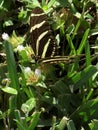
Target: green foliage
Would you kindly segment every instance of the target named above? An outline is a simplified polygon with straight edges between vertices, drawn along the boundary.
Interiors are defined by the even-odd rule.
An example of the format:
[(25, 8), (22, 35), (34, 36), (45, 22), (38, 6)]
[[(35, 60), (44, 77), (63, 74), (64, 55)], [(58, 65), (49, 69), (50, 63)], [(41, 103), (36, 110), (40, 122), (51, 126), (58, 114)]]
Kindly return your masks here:
[(26, 121), (25, 116), (23, 120), (22, 121), (20, 113), (17, 109), (15, 112), (16, 118), (15, 120), (17, 124), (19, 130), (34, 130), (37, 124), (40, 114), (40, 112), (37, 112), (33, 113), (31, 120), (31, 125), (30, 123), (29, 127)]
[(17, 73), (15, 61), (13, 52), (11, 44), (7, 41), (5, 41), (5, 47), (7, 60), (7, 64), (9, 73), (9, 76), (11, 80), (11, 87), (16, 89), (19, 90), (19, 83)]
[[(82, 1), (74, 0), (75, 1), (69, 0), (41, 0), (17, 0), (13, 1), (9, 0), (7, 1), (1, 0), (0, 5), (0, 34), (2, 34), (5, 32), (9, 34), (8, 39), (4, 38), (5, 36), (3, 35), (3, 41), (0, 36), (0, 130), (8, 129), (31, 130), (39, 129), (41, 130), (45, 129), (56, 130), (97, 130), (98, 126), (98, 114), (97, 110), (98, 106), (98, 56), (98, 34), (97, 1), (93, 0), (86, 0)], [(49, 22), (53, 30), (54, 36), (61, 47), (60, 54), (66, 56), (66, 61), (53, 64), (45, 64), (35, 63), (33, 56), (34, 52), (30, 46), (29, 21), (30, 14), (33, 8), (37, 7), (37, 6), (41, 7), (45, 12), (49, 18)]]
[(13, 94), (17, 95), (17, 90), (10, 87), (3, 87), (5, 88), (1, 88), (1, 90), (7, 93)]
[(91, 130), (97, 130), (98, 126), (98, 120), (94, 119), (90, 122), (92, 123), (89, 123), (90, 129)]

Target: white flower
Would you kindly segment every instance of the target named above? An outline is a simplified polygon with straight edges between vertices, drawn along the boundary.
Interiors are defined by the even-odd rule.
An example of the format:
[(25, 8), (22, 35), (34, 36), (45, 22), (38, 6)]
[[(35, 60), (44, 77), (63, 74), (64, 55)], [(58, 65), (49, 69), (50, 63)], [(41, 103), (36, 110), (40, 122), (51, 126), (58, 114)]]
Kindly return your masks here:
[(8, 34), (4, 32), (2, 35), (2, 39), (5, 40), (9, 40), (9, 35)]
[(17, 50), (20, 51), (24, 50), (24, 49), (23, 45), (18, 45)]
[(32, 72), (30, 67), (26, 67), (25, 69), (25, 73), (31, 73)]
[(41, 70), (39, 69), (35, 69), (35, 75), (39, 77), (40, 75), (41, 77)]

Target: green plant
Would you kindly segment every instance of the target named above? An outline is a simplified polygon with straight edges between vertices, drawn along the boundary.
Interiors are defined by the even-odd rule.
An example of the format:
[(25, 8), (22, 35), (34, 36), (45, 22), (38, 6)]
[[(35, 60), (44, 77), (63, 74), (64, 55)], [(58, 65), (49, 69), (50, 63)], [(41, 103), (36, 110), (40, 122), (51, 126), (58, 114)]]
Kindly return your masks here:
[[(97, 120), (98, 114), (97, 110), (98, 106), (98, 98), (97, 100), (98, 92), (98, 72), (97, 53), (98, 49), (97, 45), (98, 41), (97, 34), (98, 34), (97, 17), (96, 19), (97, 1), (90, 1), (86, 0), (82, 1), (74, 0), (75, 1), (53, 0), (48, 1), (43, 0), (40, 2), (37, 0), (17, 0), (12, 3), (8, 1), (9, 5), (3, 0), (2, 0), (0, 4), (0, 11), (4, 13), (0, 13), (1, 18), (0, 23), (0, 33), (8, 32), (9, 36), (8, 39), (1, 40), (0, 45), (0, 95), (0, 130), (7, 129), (17, 128), (20, 130), (27, 130), (44, 129), (42, 128), (53, 130), (77, 130), (75, 129), (84, 130), (97, 130)], [(61, 55), (67, 56), (67, 60), (65, 62), (61, 62), (53, 64), (45, 64), (35, 63), (33, 57), (34, 53), (32, 49), (28, 44), (30, 44), (29, 27), (28, 20), (29, 22), (30, 12), (37, 6), (41, 7), (49, 17), (49, 22), (53, 30), (54, 36), (61, 47), (60, 54)], [(13, 11), (14, 7), (16, 9)], [(5, 16), (3, 20), (4, 14)]]

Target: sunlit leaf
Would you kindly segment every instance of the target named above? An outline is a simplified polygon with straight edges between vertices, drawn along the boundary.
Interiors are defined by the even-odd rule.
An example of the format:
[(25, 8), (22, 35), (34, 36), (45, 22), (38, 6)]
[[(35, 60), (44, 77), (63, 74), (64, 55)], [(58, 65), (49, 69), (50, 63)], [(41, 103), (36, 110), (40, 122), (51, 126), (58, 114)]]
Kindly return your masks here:
[(18, 93), (16, 89), (9, 87), (3, 87), (5, 88), (1, 88), (1, 90), (7, 93), (17, 95)]
[(97, 130), (98, 128), (98, 120), (96, 119), (94, 119), (90, 122), (92, 123), (89, 123), (90, 130)]
[(27, 103), (22, 104), (22, 107), (21, 108), (24, 113), (28, 113), (29, 112), (34, 108), (36, 103), (34, 98), (30, 98), (30, 99), (25, 102)]

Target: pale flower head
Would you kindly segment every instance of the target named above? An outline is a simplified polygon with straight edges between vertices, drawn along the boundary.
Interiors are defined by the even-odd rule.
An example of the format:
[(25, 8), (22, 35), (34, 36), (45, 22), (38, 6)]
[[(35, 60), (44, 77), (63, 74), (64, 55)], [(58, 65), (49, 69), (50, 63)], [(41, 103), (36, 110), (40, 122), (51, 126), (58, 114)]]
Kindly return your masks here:
[(39, 77), (41, 76), (41, 70), (39, 69), (35, 69), (35, 75)]
[(24, 50), (24, 49), (23, 45), (18, 45), (17, 50), (20, 51)]
[(31, 73), (32, 72), (30, 67), (26, 67), (25, 69), (25, 73)]
[(9, 35), (8, 34), (4, 32), (2, 35), (2, 39), (5, 40), (9, 40)]

